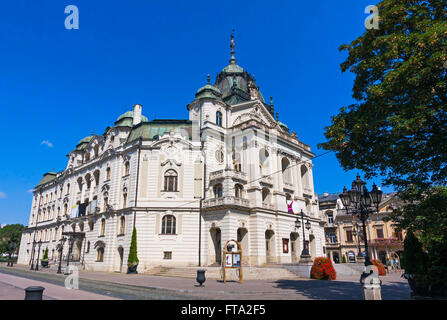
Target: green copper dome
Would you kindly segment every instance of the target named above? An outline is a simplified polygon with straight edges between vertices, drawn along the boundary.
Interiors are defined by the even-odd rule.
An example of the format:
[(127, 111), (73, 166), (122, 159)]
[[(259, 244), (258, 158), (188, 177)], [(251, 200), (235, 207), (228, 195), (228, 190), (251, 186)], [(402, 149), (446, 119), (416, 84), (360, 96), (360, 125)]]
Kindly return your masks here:
[[(115, 123), (115, 127), (132, 127), (133, 125), (134, 112), (132, 111), (128, 111), (119, 117)], [(149, 122), (148, 118), (143, 115), (141, 117), (141, 122), (143, 123), (147, 123)]]

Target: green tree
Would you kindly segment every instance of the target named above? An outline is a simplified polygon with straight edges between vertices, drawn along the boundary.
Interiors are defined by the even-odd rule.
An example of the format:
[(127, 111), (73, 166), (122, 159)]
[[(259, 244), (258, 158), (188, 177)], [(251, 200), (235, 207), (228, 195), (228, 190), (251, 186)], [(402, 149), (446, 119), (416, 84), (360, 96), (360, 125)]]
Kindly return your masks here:
[(355, 75), (353, 96), (357, 103), (341, 108), (340, 113), (332, 118), (332, 124), (326, 128), (325, 135), (328, 141), (319, 145), (325, 149), (335, 151), (338, 159), (346, 170), (359, 169), (364, 171), (368, 179), (379, 174), (384, 176), (386, 185), (393, 185), (400, 191), (411, 185), (426, 189), (433, 185), (446, 185), (447, 177), (447, 69), (443, 66), (447, 59), (447, 5), (445, 0), (414, 1), (410, 0), (383, 0), (377, 4), (380, 18), (379, 30), (369, 30), (349, 44), (341, 45), (340, 50), (349, 52), (346, 61), (341, 64), (341, 72), (352, 71)]
[(407, 274), (425, 274), (428, 262), (428, 257), (426, 253), (422, 250), (422, 245), (414, 233), (410, 230), (407, 234), (404, 243), (404, 249), (401, 264)]
[(22, 233), (25, 227), (23, 225), (19, 224), (15, 224), (13, 225), (8, 225), (0, 229), (0, 254), (7, 253), (11, 253), (12, 248), (14, 248), (13, 243), (15, 247), (14, 251), (17, 251), (20, 246), (20, 244)]
[(137, 232), (135, 226), (133, 230), (132, 236), (129, 254), (128, 259), (128, 266), (130, 267), (138, 264), (139, 262), (139, 260), (137, 254)]

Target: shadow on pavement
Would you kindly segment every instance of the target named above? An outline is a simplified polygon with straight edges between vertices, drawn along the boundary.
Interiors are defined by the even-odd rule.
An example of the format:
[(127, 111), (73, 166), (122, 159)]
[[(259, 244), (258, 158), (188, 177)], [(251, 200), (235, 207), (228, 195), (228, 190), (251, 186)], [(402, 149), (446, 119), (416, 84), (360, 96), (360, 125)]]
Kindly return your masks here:
[[(310, 299), (327, 300), (363, 300), (363, 296), (361, 284), (358, 282), (334, 281), (313, 280), (280, 280), (275, 281), (277, 288), (282, 289), (294, 290), (298, 293)], [(410, 299), (410, 291), (408, 284), (400, 282), (388, 282), (382, 284), (382, 300), (406, 300)]]

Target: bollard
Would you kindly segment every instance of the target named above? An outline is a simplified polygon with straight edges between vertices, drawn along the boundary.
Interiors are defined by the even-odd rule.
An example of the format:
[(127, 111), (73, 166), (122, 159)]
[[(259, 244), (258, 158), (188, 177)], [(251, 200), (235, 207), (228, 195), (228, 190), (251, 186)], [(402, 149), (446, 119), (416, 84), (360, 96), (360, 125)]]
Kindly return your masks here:
[(197, 270), (197, 276), (196, 280), (200, 285), (200, 287), (202, 287), (204, 282), (206, 281), (206, 279), (205, 274), (206, 270)]
[(46, 289), (42, 287), (29, 287), (25, 289), (25, 300), (43, 300), (43, 291)]

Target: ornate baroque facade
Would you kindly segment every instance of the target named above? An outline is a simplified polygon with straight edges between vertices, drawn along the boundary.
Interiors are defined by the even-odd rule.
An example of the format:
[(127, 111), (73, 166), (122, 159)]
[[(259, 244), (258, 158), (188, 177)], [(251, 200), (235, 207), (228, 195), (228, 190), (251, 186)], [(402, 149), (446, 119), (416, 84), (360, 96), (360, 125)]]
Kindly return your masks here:
[[(218, 74), (214, 86), (209, 82), (196, 93), (196, 98), (187, 107), (189, 114), (189, 120), (150, 120), (142, 115), (142, 106), (136, 104), (133, 109), (118, 118), (113, 127), (108, 127), (103, 135), (93, 135), (83, 139), (69, 155), (66, 170), (47, 173), (35, 189), (28, 228), (23, 233), (18, 263), (27, 264), (37, 255), (35, 243), (42, 240), (41, 252), (48, 248), (50, 260), (57, 261), (61, 247), (64, 258), (68, 254), (68, 245), (61, 246), (62, 233), (75, 232), (77, 236), (73, 244), (72, 258), (88, 270), (125, 272), (133, 227), (137, 230), (137, 243), (139, 262), (138, 271), (143, 272), (155, 266), (178, 266), (217, 265), (221, 264), (222, 246), (230, 239), (240, 240), (243, 248), (243, 265), (262, 266), (268, 263), (298, 263), (303, 244), (302, 231), (295, 226), (296, 216), (288, 212), (286, 200), (293, 200), (306, 214), (312, 229), (305, 231), (311, 257), (322, 256), (325, 239), (318, 206), (318, 198), (314, 192), (312, 159), (314, 155), (308, 146), (298, 140), (297, 135), (275, 117), (273, 102), (266, 104), (253, 76), (236, 64), (233, 38), (230, 64)], [(72, 216), (72, 208), (78, 204), (78, 213)]]

